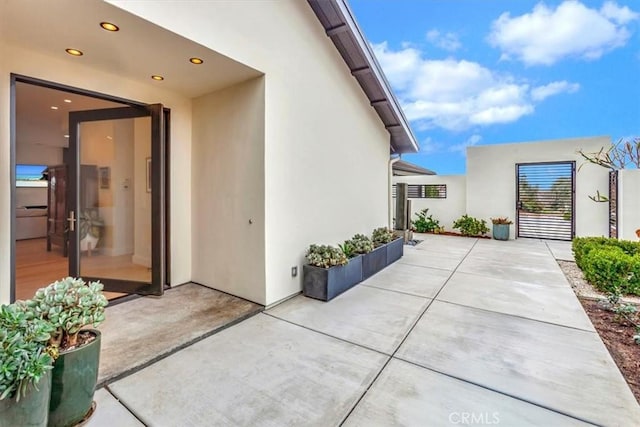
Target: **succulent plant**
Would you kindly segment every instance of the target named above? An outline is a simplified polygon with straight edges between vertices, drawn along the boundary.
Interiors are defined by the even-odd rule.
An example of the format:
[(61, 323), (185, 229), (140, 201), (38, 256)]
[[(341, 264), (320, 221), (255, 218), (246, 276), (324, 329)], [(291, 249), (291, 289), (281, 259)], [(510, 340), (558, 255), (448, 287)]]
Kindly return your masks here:
[(30, 387), (36, 387), (42, 376), (52, 367), (53, 359), (47, 352), (47, 344), (54, 329), (49, 323), (39, 319), (29, 319), (29, 310), (21, 304), (0, 305), (0, 400), (16, 397), (16, 401), (25, 396)]
[(512, 224), (513, 222), (506, 217), (498, 217), (496, 218), (491, 218), (492, 223), (495, 224)]
[(348, 263), (348, 260), (344, 252), (339, 248), (326, 245), (319, 245), (311, 244), (306, 254), (307, 261), (312, 265), (324, 268), (328, 268), (333, 266), (344, 265)]
[(389, 243), (394, 240), (394, 236), (393, 231), (385, 227), (381, 227), (373, 230), (372, 236), (372, 240), (375, 247), (378, 247), (384, 244)]
[(349, 244), (353, 249), (353, 254), (365, 254), (371, 252), (373, 249), (373, 244), (372, 240), (368, 237), (362, 234), (356, 234), (349, 240), (344, 242)]
[(33, 298), (24, 302), (27, 309), (28, 318), (39, 319), (49, 322), (55, 329), (48, 344), (63, 351), (76, 346), (78, 334), (83, 327), (90, 325), (96, 327), (105, 320), (105, 308), (109, 302), (102, 293), (103, 285), (99, 282), (91, 282), (87, 284), (80, 278), (67, 277), (38, 290)]

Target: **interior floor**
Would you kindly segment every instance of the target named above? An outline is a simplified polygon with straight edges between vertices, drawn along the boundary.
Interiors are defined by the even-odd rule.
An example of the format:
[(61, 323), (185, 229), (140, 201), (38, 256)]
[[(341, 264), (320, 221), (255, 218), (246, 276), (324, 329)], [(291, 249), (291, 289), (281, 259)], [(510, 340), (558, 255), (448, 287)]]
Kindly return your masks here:
[[(68, 258), (62, 256), (62, 247), (52, 246), (50, 253), (46, 249), (46, 238), (22, 240), (16, 241), (16, 252), (15, 256), (16, 268), (16, 288), (15, 292), (16, 300), (24, 300), (32, 297), (38, 289), (60, 279), (68, 276)], [(82, 256), (81, 267), (86, 267), (86, 271), (96, 275), (110, 271), (109, 277), (114, 277), (115, 273), (122, 274), (121, 278), (126, 278), (134, 280), (147, 280), (139, 278), (150, 276), (148, 268), (130, 263), (130, 257), (104, 257), (94, 252), (91, 257)], [(105, 296), (110, 300), (127, 295), (122, 293), (104, 292)]]

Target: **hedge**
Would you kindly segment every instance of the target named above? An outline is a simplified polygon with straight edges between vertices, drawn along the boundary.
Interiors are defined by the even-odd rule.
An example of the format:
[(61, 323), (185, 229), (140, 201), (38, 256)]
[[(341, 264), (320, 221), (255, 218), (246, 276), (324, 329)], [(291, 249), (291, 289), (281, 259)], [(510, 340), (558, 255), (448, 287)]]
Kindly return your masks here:
[(583, 272), (587, 281), (600, 290), (606, 292), (614, 292), (617, 288), (624, 294), (631, 294), (640, 295), (640, 243), (600, 237), (591, 237), (587, 238), (576, 238), (573, 242), (573, 249), (576, 262)]

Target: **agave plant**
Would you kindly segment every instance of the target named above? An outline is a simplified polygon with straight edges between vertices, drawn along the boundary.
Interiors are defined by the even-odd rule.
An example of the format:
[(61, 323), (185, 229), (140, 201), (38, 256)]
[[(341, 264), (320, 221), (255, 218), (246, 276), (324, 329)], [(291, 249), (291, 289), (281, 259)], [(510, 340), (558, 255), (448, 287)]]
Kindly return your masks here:
[(18, 401), (26, 394), (30, 387), (35, 387), (47, 370), (52, 369), (53, 359), (47, 351), (47, 344), (54, 329), (49, 323), (39, 319), (29, 319), (29, 311), (22, 304), (0, 305), (0, 400), (14, 398)]
[(38, 290), (32, 299), (24, 302), (27, 308), (26, 312), (29, 319), (40, 319), (50, 323), (54, 329), (48, 344), (63, 351), (75, 347), (78, 339), (78, 334), (82, 328), (90, 325), (96, 327), (105, 320), (105, 308), (109, 302), (102, 293), (103, 285), (99, 282), (92, 282), (86, 283), (80, 278), (67, 277)]

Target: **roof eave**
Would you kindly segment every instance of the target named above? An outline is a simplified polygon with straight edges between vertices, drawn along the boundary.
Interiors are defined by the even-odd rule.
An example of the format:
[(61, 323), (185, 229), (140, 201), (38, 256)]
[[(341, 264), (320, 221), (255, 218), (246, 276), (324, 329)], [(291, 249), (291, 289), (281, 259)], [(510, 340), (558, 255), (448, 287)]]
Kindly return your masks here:
[(366, 40), (345, 0), (308, 0), (309, 4), (323, 26), (327, 35), (331, 39), (347, 65), (367, 96), (372, 106), (376, 111), (390, 135), (391, 152), (395, 154), (418, 152), (419, 148), (417, 141), (399, 104), (369, 44)]

